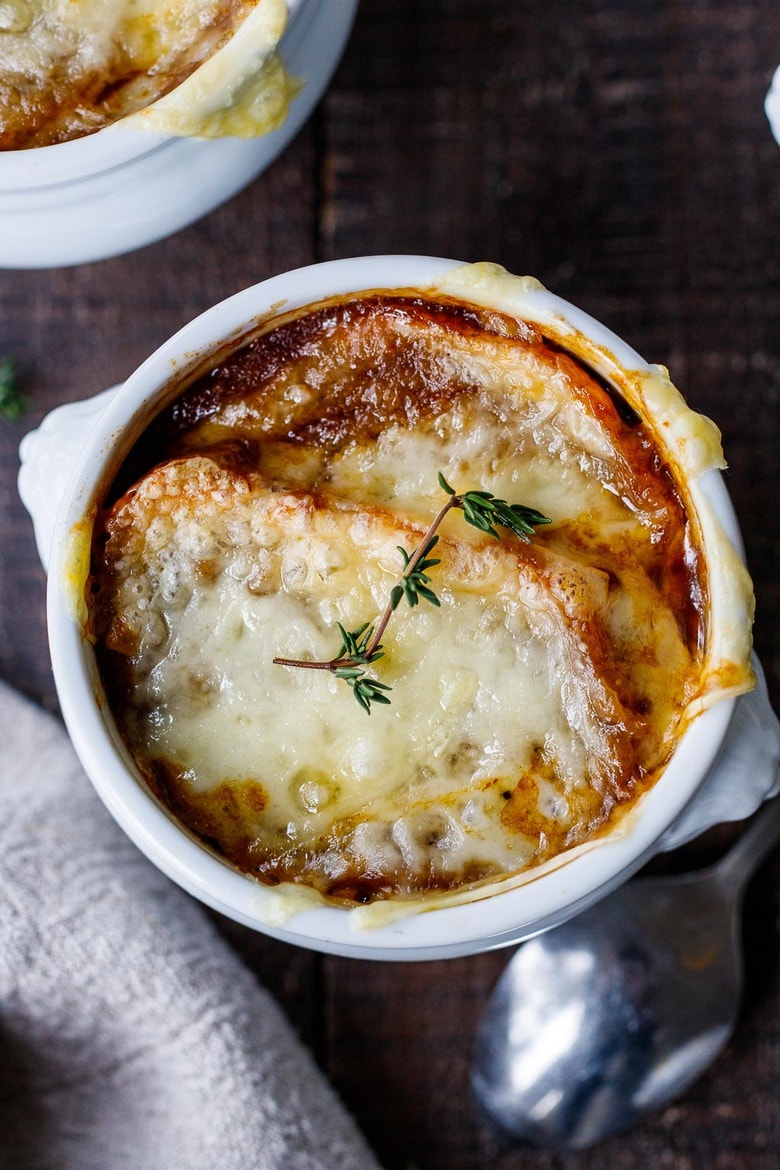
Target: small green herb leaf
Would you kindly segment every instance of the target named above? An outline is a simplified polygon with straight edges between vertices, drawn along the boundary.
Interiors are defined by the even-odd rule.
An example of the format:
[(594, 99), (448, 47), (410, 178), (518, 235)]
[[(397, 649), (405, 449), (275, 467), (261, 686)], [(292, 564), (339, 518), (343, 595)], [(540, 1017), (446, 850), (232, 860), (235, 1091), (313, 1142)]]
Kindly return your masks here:
[(368, 664), (377, 660), (383, 656), (381, 644), (370, 647), (374, 632), (374, 627), (367, 622), (354, 631), (348, 631), (338, 622), (337, 626), (342, 639), (342, 645), (334, 662), (343, 659), (356, 663)]
[(12, 358), (6, 357), (0, 359), (0, 416), (10, 421), (18, 421), (25, 413), (27, 409), (27, 404), (19, 389), (15, 364)]
[(398, 584), (391, 589), (390, 600), (390, 605), (392, 610), (394, 611), (404, 596), (404, 589), (402, 585)]
[(474, 527), (500, 541), (496, 525), (506, 528), (526, 543), (530, 543), (535, 527), (551, 523), (550, 519), (534, 509), (518, 504), (511, 504), (484, 491), (467, 491), (460, 499), (465, 521)]
[(382, 692), (392, 690), (390, 686), (369, 677), (363, 676), (355, 678), (347, 678), (348, 685), (353, 689), (353, 693), (358, 704), (370, 715), (372, 703), (390, 705), (390, 699)]
[[(404, 562), (404, 573), (399, 584), (391, 592), (391, 606), (395, 610), (401, 596), (405, 596), (410, 607), (416, 606), (421, 596), (435, 606), (440, 606), (440, 602), (436, 595), (428, 586), (430, 578), (426, 571), (440, 564), (440, 560), (427, 557), (439, 540), (438, 535), (434, 535), (427, 542), (421, 552), (417, 551), (411, 557), (402, 546), (397, 546)], [(413, 557), (417, 557), (414, 567), (410, 568)]]

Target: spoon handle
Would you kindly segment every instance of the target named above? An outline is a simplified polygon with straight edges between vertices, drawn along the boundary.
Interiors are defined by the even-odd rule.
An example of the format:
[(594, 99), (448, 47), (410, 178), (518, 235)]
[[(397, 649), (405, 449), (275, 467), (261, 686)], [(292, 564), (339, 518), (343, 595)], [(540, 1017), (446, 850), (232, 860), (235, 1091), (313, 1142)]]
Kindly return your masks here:
[(719, 877), (728, 885), (732, 886), (735, 893), (741, 893), (748, 880), (765, 857), (770, 852), (780, 836), (780, 797), (775, 797), (766, 804), (763, 809), (753, 820), (747, 829), (726, 855), (715, 867)]

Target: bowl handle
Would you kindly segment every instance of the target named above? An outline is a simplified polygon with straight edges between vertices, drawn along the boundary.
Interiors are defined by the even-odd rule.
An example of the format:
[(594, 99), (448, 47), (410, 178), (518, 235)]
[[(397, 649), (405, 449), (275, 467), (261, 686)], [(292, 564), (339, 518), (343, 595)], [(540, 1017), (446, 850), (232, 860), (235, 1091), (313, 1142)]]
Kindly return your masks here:
[[(756, 811), (762, 802), (780, 789), (780, 724), (769, 703), (765, 679), (758, 659), (754, 656), (753, 663), (757, 678), (757, 689), (736, 699), (733, 716), (719, 756), (693, 799), (674, 824), (662, 836), (657, 847), (661, 852), (675, 849), (716, 824), (743, 819)], [(38, 428), (23, 438), (20, 448), (19, 494), (33, 521), (37, 547), (43, 566), (47, 569), (56, 515), (69, 479), (90, 430), (119, 387), (114, 386), (89, 399), (60, 406), (46, 416)]]
[(763, 801), (780, 791), (780, 723), (770, 705), (764, 674), (757, 657), (753, 655), (753, 666), (758, 680), (755, 690), (737, 698), (732, 718), (718, 757), (692, 800), (676, 821), (663, 835), (658, 843), (658, 850), (664, 852), (677, 848), (715, 825), (744, 819), (754, 813)]
[(27, 434), (21, 441), (19, 452), (21, 466), (18, 477), (18, 489), (22, 502), (32, 518), (38, 554), (46, 570), (48, 566), (55, 521), (66, 487), (91, 429), (120, 386), (114, 386), (88, 399), (65, 404), (55, 409), (44, 418), (37, 429)]

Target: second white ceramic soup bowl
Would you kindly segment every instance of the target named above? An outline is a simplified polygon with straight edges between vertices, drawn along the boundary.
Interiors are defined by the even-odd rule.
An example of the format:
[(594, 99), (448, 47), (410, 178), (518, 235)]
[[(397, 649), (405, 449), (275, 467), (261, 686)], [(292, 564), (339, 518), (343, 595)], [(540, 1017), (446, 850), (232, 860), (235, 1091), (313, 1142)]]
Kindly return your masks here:
[(27, 269), (75, 265), (115, 256), (157, 241), (185, 227), (237, 193), (271, 164), (304, 124), (329, 83), (349, 36), (358, 0), (287, 0), (289, 19), (278, 48), (289, 74), (301, 84), (281, 127), (257, 138), (223, 137), (210, 140), (157, 133), (116, 123), (91, 134), (58, 144), (14, 151), (0, 151), (0, 268)]

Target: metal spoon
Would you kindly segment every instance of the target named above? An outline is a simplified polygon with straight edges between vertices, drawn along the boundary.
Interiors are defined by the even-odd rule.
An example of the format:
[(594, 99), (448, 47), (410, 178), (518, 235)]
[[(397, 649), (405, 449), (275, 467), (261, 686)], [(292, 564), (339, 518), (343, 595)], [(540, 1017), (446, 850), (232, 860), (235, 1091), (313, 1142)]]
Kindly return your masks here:
[(520, 1141), (538, 1147), (584, 1149), (674, 1099), (708, 1067), (733, 1032), (742, 990), (741, 905), (746, 882), (780, 835), (780, 800), (771, 801), (722, 860), (706, 870), (677, 876), (641, 878), (628, 884), (578, 918), (525, 943), (514, 956), (497, 985), (477, 1033), (472, 1078), (473, 1091), (488, 1114)]

